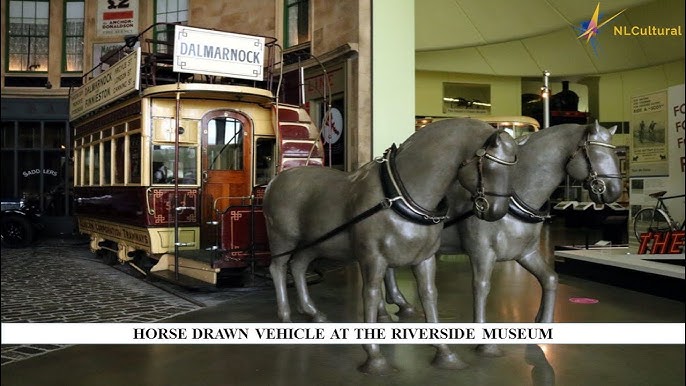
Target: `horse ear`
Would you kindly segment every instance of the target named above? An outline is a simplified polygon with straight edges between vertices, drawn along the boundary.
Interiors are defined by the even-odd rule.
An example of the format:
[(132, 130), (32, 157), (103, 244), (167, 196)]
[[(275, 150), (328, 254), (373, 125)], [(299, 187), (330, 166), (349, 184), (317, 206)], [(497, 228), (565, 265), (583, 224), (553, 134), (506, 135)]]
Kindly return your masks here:
[(616, 131), (617, 127), (617, 125), (615, 125), (608, 129), (608, 130), (612, 136), (613, 135), (614, 135)]
[(521, 136), (515, 139), (519, 146), (523, 145), (529, 140), (530, 136), (531, 135), (523, 135), (525, 136)]
[(602, 127), (599, 123), (597, 119), (596, 119), (594, 123), (590, 126), (590, 130), (589, 131), (591, 135), (599, 133), (601, 127)]

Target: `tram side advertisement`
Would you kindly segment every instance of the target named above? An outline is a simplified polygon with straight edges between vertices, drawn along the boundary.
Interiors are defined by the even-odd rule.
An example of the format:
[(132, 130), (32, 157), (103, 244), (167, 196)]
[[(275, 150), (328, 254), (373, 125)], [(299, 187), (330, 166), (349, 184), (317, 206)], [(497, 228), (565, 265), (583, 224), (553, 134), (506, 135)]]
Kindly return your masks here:
[(74, 120), (92, 111), (132, 92), (136, 91), (140, 89), (140, 73), (141, 51), (139, 47), (137, 49), (116, 63), (111, 67), (86, 83), (79, 88), (71, 91), (69, 101), (70, 120)]

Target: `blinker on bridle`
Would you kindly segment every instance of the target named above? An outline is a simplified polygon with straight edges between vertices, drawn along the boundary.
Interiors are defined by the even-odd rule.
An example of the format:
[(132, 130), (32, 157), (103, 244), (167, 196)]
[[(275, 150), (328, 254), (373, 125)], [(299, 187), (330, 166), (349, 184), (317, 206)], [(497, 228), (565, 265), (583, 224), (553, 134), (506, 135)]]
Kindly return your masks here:
[(568, 159), (567, 163), (571, 162), (580, 151), (584, 155), (588, 168), (589, 174), (585, 181), (588, 185), (592, 193), (599, 196), (606, 192), (606, 183), (600, 178), (617, 178), (621, 179), (621, 175), (613, 174), (599, 174), (595, 171), (588, 152), (589, 146), (597, 146), (611, 149), (615, 149), (616, 146), (603, 142), (590, 140), (590, 131), (586, 135), (586, 139), (580, 143), (576, 150)]
[(459, 166), (458, 171), (475, 160), (477, 163), (477, 185), (476, 192), (472, 197), (476, 211), (480, 213), (486, 212), (491, 207), (485, 196), (506, 197), (511, 197), (511, 193), (504, 194), (495, 192), (485, 191), (483, 180), (483, 164), (484, 158), (502, 165), (509, 166), (515, 165), (518, 161), (516, 155), (514, 161), (508, 161), (495, 156), (491, 154), (487, 151), (493, 141), (495, 141), (495, 137), (503, 131), (499, 130), (492, 134), (482, 147), (477, 150), (473, 158), (466, 160)]

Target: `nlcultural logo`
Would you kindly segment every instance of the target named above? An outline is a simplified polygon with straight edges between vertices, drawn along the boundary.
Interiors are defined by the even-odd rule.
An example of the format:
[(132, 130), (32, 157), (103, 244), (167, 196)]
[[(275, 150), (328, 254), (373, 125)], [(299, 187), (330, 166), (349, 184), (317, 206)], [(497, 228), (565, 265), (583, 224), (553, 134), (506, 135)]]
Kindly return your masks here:
[(598, 3), (591, 19), (586, 22), (582, 22), (580, 28), (576, 28), (581, 34), (576, 38), (580, 39), (585, 38), (587, 44), (590, 44), (594, 52), (597, 56), (596, 44), (597, 46), (597, 36), (601, 27), (602, 27), (614, 19), (625, 11), (626, 9), (619, 12), (611, 17), (600, 22), (601, 15), (600, 14), (600, 3)]

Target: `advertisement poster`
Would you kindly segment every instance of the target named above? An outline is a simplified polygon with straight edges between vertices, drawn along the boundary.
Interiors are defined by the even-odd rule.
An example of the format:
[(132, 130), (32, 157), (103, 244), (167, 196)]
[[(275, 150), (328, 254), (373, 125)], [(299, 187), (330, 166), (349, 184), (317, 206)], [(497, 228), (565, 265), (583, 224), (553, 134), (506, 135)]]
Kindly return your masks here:
[(632, 177), (643, 176), (664, 176), (668, 175), (667, 132), (667, 91), (660, 91), (654, 93), (632, 97), (631, 103), (632, 115), (630, 123), (632, 136), (630, 171)]
[(114, 37), (119, 36), (123, 37), (127, 35), (136, 35), (138, 32), (138, 19), (139, 13), (138, 0), (98, 0), (97, 18), (96, 25), (96, 33), (98, 37)]

